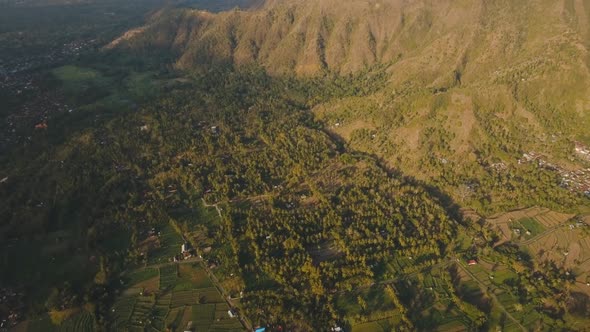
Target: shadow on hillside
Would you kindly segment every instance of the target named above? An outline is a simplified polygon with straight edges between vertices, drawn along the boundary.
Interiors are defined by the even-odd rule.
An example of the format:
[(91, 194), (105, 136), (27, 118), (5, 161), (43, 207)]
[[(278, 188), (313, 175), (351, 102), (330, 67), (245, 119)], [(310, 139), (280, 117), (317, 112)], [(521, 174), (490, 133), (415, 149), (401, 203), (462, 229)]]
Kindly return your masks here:
[(338, 152), (343, 153), (347, 152), (353, 155), (361, 156), (370, 158), (376, 161), (377, 165), (389, 175), (394, 178), (401, 179), (404, 183), (424, 189), (428, 193), (442, 206), (451, 218), (460, 223), (463, 224), (463, 218), (460, 209), (461, 207), (446, 193), (439, 188), (433, 185), (425, 183), (425, 182), (404, 174), (398, 170), (388, 166), (384, 159), (375, 154), (348, 149), (346, 141), (340, 136), (323, 128), (321, 130), (327, 135), (336, 143)]

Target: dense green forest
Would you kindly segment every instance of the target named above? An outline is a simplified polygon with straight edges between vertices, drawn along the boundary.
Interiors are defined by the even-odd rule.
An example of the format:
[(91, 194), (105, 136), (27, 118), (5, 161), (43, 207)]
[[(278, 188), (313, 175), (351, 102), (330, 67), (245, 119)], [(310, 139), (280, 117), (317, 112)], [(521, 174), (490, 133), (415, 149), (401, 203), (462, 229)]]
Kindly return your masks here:
[[(391, 254), (440, 256), (456, 229), (437, 199), (422, 188), (390, 174), (369, 157), (348, 152), (324, 133), (306, 110), (306, 95), (310, 89), (323, 89), (317, 85), (272, 79), (260, 70), (237, 72), (222, 70), (193, 77), (191, 86), (169, 93), (137, 111), (98, 121), (91, 127), (67, 132), (64, 144), (52, 145), (46, 139), (57, 128), (68, 127), (74, 121), (67, 117), (51, 121), (52, 128), (35, 136), (31, 145), (5, 160), (4, 166), (11, 179), (3, 189), (5, 238), (32, 237), (67, 228), (78, 241), (67, 245), (78, 246), (85, 253), (102, 252), (111, 272), (118, 273), (126, 257), (108, 247), (114, 234), (125, 228), (132, 234), (140, 233), (139, 220), (146, 220), (149, 225), (159, 225), (173, 209), (186, 208), (203, 195), (208, 202), (236, 203), (227, 205), (226, 239), (233, 250), (233, 265), (247, 276), (244, 287), (253, 291), (246, 298), (254, 308), (267, 307), (267, 314), (302, 322), (311, 318), (321, 326), (334, 319), (329, 299), (330, 292), (352, 289), (367, 282), (374, 275), (369, 265), (383, 261)], [(285, 308), (265, 301), (266, 284), (271, 281)], [(304, 312), (288, 313), (293, 301), (300, 301)], [(49, 282), (42, 274), (37, 276), (30, 285)], [(19, 272), (6, 280), (18, 281)], [(39, 257), (30, 256), (32, 268)], [(168, 195), (168, 188), (175, 188), (174, 194)], [(15, 155), (26, 164), (17, 164)], [(21, 264), (29, 258), (17, 257)], [(258, 196), (259, 204), (252, 203)]]

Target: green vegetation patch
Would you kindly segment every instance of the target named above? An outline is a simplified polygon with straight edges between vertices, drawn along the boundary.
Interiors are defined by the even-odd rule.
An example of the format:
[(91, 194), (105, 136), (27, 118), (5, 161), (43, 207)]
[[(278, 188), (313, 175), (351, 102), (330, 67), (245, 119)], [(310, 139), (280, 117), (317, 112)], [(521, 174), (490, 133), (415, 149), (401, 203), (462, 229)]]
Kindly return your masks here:
[(356, 325), (352, 326), (352, 332), (374, 332), (372, 331), (378, 332), (382, 331), (385, 332), (395, 330), (395, 327), (399, 325), (399, 320), (395, 318), (387, 318), (389, 319), (384, 319)]
[(59, 327), (59, 332), (91, 332), (95, 330), (94, 327), (95, 322), (94, 317), (90, 312), (84, 311), (68, 319), (62, 323)]
[(192, 315), (193, 323), (197, 328), (199, 330), (207, 330), (212, 324), (214, 319), (215, 313), (215, 304), (203, 304), (199, 305), (192, 305)]
[(150, 268), (146, 268), (144, 269), (138, 270), (131, 273), (123, 276), (122, 279), (124, 281), (125, 285), (135, 285), (139, 283), (153, 278), (159, 276), (159, 272), (158, 269)]
[(503, 306), (508, 310), (512, 310), (515, 305), (518, 304), (518, 298), (510, 293), (506, 291), (503, 291), (502, 293), (496, 296), (496, 297), (501, 304)]
[(466, 329), (467, 328), (467, 324), (463, 321), (459, 319), (454, 319), (444, 323), (437, 327), (436, 331), (461, 331)]
[(188, 283), (191, 288), (208, 288), (213, 286), (213, 285), (207, 274), (207, 272), (197, 264), (183, 264), (179, 266), (179, 273), (180, 277), (183, 282)]
[(533, 237), (544, 232), (546, 229), (542, 224), (535, 219), (531, 218), (524, 218), (517, 221), (525, 228), (525, 232), (527, 231), (531, 233), (530, 236)]
[(201, 301), (204, 303), (220, 303), (224, 302), (224, 301), (221, 295), (216, 288), (212, 287), (211, 288), (203, 289), (199, 290), (199, 301)]
[(125, 83), (128, 91), (135, 99), (144, 100), (148, 98), (158, 94), (160, 86), (157, 82), (154, 77), (154, 73), (152, 72), (139, 73), (133, 72), (127, 79)]
[(171, 265), (167, 265), (160, 268), (160, 289), (167, 289), (175, 286), (177, 282), (178, 278), (177, 264), (173, 264)]
[(137, 297), (124, 297), (126, 296), (118, 298), (111, 311), (111, 318), (110, 320), (114, 326), (117, 328), (125, 326), (129, 320), (133, 312), (135, 305), (137, 301)]
[(156, 249), (149, 253), (149, 263), (159, 263), (168, 262), (176, 255), (180, 253), (181, 247), (183, 243), (182, 237), (177, 233), (171, 225), (165, 224), (161, 230), (160, 241), (160, 247)]
[(53, 73), (61, 80), (68, 83), (78, 83), (91, 82), (102, 79), (103, 77), (101, 73), (95, 70), (89, 68), (85, 68), (71, 65), (60, 67), (53, 70)]
[(503, 284), (508, 280), (514, 279), (518, 277), (518, 275), (510, 269), (504, 268), (505, 269), (500, 269), (493, 272), (493, 282), (498, 285)]
[(111, 81), (105, 77), (98, 71), (90, 68), (80, 67), (72, 65), (67, 65), (55, 69), (51, 72), (63, 83), (64, 88), (67, 93), (76, 94), (84, 93), (91, 89), (106, 89)]
[(57, 331), (57, 327), (53, 324), (49, 316), (47, 315), (43, 315), (43, 316), (33, 319), (29, 320), (28, 324), (27, 329), (28, 332), (46, 332)]
[(182, 317), (184, 313), (184, 307), (180, 307), (178, 308), (172, 308), (169, 312), (165, 320), (166, 327), (167, 326), (177, 327), (180, 319), (182, 319)]
[(336, 299), (336, 308), (346, 317), (350, 324), (354, 326), (369, 321), (375, 321), (390, 318), (398, 314), (391, 297), (387, 291), (381, 285), (367, 289), (340, 294)]
[(172, 298), (170, 306), (173, 308), (176, 307), (193, 305), (198, 303), (199, 295), (198, 291), (190, 290), (184, 290), (180, 291), (176, 291), (172, 293)]

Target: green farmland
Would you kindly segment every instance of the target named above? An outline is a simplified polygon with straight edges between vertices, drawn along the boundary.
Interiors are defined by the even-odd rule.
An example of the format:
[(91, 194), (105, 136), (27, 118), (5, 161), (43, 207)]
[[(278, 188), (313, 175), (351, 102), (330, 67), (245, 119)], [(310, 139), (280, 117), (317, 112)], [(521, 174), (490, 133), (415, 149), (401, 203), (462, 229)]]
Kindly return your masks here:
[[(228, 314), (229, 308), (218, 291), (207, 277), (206, 272), (196, 263), (185, 263), (179, 264), (173, 263), (159, 268), (159, 290), (153, 293), (142, 291), (119, 297), (112, 308), (110, 320), (112, 330), (147, 331), (164, 331), (168, 329), (175, 331), (184, 331), (189, 324), (199, 331), (243, 331), (241, 324), (236, 318), (230, 318)], [(154, 275), (152, 270), (148, 269), (130, 275), (133, 276), (143, 275), (143, 278), (135, 278), (140, 282), (130, 287), (135, 290), (136, 285), (141, 285), (141, 281)]]

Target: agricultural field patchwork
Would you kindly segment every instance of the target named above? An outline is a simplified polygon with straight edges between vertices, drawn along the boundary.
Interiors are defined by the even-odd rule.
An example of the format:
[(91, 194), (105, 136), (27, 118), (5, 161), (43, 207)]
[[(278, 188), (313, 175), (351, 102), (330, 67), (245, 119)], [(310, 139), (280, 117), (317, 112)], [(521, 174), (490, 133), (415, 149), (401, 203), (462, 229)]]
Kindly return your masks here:
[(527, 240), (532, 238), (542, 233), (546, 230), (544, 226), (539, 222), (535, 219), (531, 218), (522, 218), (524, 219), (517, 220), (510, 223), (510, 227), (515, 234), (515, 235), (519, 237)]
[(536, 207), (526, 209), (518, 210), (494, 215), (488, 218), (487, 222), (492, 225), (493, 229), (498, 232), (501, 236), (499, 243), (510, 241), (523, 241), (530, 240), (535, 237), (554, 230), (573, 218), (576, 215), (556, 212), (548, 209)]
[(68, 318), (59, 324), (55, 324), (50, 317), (46, 315), (36, 319), (31, 320), (21, 327), (20, 331), (35, 332), (94, 332), (96, 324), (94, 317), (94, 315), (86, 311), (82, 311)]
[(567, 270), (569, 274), (575, 276), (574, 291), (586, 294), (590, 296), (590, 228), (586, 223), (573, 219), (563, 225), (557, 228), (553, 231), (532, 241), (527, 242), (526, 248), (535, 258), (538, 262), (550, 262), (556, 266)]
[(171, 264), (160, 268), (160, 289), (164, 290), (174, 286), (177, 284), (178, 276), (178, 268), (176, 264)]
[(424, 330), (438, 330), (442, 331), (455, 330), (465, 330), (470, 324), (470, 320), (468, 314), (462, 311), (452, 302), (453, 286), (451, 280), (451, 276), (445, 267), (433, 269), (429, 272), (417, 274), (413, 277), (406, 280), (398, 281), (395, 285), (396, 289), (399, 293), (403, 304), (407, 306), (415, 306), (417, 313), (411, 316), (416, 328)]
[(343, 315), (353, 331), (389, 331), (399, 325), (400, 321), (400, 313), (396, 305), (392, 286), (377, 285), (369, 288), (339, 294), (336, 298), (336, 308)]
[(128, 288), (113, 306), (110, 319), (113, 323), (112, 329), (163, 331), (167, 329), (174, 331), (184, 331), (189, 325), (200, 331), (242, 331), (242, 326), (238, 319), (229, 317), (228, 313), (229, 307), (220, 294), (208, 278), (206, 272), (196, 263), (174, 263), (162, 266), (158, 270), (160, 288), (155, 291), (149, 291), (140, 286), (153, 279), (155, 273), (150, 269), (142, 270), (129, 275), (139, 282)]
[(124, 284), (129, 286), (138, 284), (149, 280), (153, 278), (159, 277), (159, 270), (154, 268), (144, 268), (146, 269), (141, 269), (125, 275), (121, 278)]

